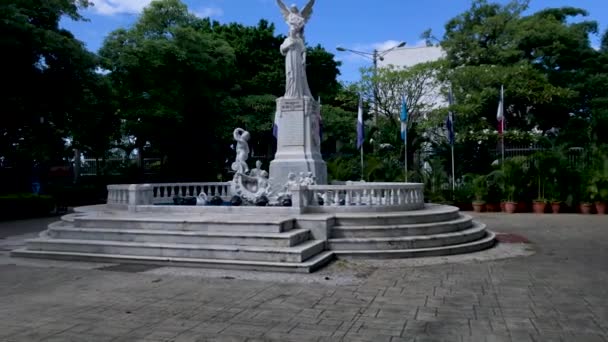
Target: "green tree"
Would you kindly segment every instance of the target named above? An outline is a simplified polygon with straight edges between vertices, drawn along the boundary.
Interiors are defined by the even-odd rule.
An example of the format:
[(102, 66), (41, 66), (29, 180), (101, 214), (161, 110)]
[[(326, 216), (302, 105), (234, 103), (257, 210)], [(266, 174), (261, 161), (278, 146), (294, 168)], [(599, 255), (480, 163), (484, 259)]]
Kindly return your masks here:
[(121, 117), (127, 121), (127, 134), (136, 136), (136, 144), (142, 157), (147, 146), (168, 159), (172, 167), (169, 172), (186, 178), (207, 175), (213, 175), (221, 169), (221, 163), (211, 161), (223, 160), (216, 136), (216, 129), (224, 124), (223, 110), (227, 105), (226, 96), (232, 86), (230, 80), (234, 72), (235, 58), (233, 49), (223, 40), (196, 27), (204, 25), (202, 20), (189, 13), (186, 6), (178, 0), (153, 1), (145, 10), (132, 28), (115, 30), (105, 41), (100, 53), (104, 61), (104, 67), (110, 71), (110, 77), (120, 95), (119, 102)]
[[(99, 127), (77, 124), (89, 120), (94, 107), (101, 103), (99, 90), (108, 86), (96, 71), (98, 64), (96, 56), (85, 49), (83, 44), (68, 31), (59, 27), (59, 21), (63, 16), (75, 20), (85, 20), (77, 11), (90, 5), (86, 0), (20, 0), (0, 2), (0, 48), (3, 52), (1, 70), (6, 87), (0, 96), (3, 106), (3, 119), (0, 125), (0, 155), (17, 162), (21, 161), (23, 168), (33, 161), (53, 163), (64, 158), (64, 143), (62, 139), (69, 136), (79, 139), (86, 136), (91, 137), (100, 132)], [(96, 119), (103, 121), (110, 111), (96, 109)], [(100, 143), (106, 144), (110, 137), (96, 135)]]

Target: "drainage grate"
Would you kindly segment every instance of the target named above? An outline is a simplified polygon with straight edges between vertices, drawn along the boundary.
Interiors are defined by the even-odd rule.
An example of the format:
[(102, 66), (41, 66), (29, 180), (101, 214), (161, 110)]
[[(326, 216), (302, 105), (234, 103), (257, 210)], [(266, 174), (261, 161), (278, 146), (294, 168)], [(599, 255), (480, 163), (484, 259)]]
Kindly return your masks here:
[(132, 273), (137, 273), (159, 268), (161, 266), (142, 264), (116, 264), (118, 265), (106, 266), (98, 268), (98, 270), (109, 271), (119, 272)]
[(497, 234), (496, 235), (496, 240), (502, 243), (525, 243), (527, 244), (532, 243), (525, 237), (520, 235), (514, 234), (503, 233), (499, 233)]

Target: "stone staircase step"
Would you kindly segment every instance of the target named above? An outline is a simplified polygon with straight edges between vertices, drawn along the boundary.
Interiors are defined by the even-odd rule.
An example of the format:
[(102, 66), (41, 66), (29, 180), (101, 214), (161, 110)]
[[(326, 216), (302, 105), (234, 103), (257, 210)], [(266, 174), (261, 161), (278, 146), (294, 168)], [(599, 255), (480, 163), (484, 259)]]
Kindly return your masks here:
[(329, 251), (322, 252), (302, 262), (285, 262), (263, 261), (220, 259), (187, 258), (133, 255), (108, 254), (52, 251), (41, 251), (25, 249), (19, 249), (11, 252), (11, 256), (16, 257), (21, 257), (50, 259), (72, 261), (82, 261), (106, 263), (137, 264), (149, 264), (162, 266), (183, 267), (194, 267), (256, 271), (285, 272), (295, 272), (310, 273), (322, 267), (334, 259), (334, 253)]
[(295, 227), (295, 221), (293, 218), (273, 217), (266, 215), (226, 215), (182, 216), (184, 215), (147, 216), (139, 214), (139, 216), (131, 215), (109, 215), (73, 217), (74, 227), (86, 228), (127, 229), (170, 230), (197, 231), (220, 232), (257, 232), (278, 233), (290, 230)]
[(362, 259), (366, 258), (373, 259), (397, 259), (404, 258), (425, 257), (440, 256), (469, 253), (475, 252), (487, 249), (491, 247), (496, 243), (495, 238), (495, 233), (486, 230), (485, 235), (482, 239), (455, 245), (433, 247), (413, 249), (401, 249), (382, 250), (378, 249), (368, 250), (334, 250), (335, 256), (339, 259)]
[(197, 244), (183, 244), (111, 241), (95, 240), (80, 240), (58, 239), (39, 238), (26, 241), (28, 250), (81, 253), (131, 255), (155, 257), (189, 258), (200, 259), (226, 259), (281, 262), (302, 262), (324, 250), (325, 241), (317, 240), (310, 240), (293, 247), (251, 246)]
[(330, 249), (335, 251), (344, 250), (397, 250), (427, 248), (442, 246), (447, 246), (465, 243), (485, 237), (485, 225), (480, 223), (475, 222), (472, 227), (461, 231), (437, 234), (412, 236), (372, 238), (347, 238), (329, 239), (328, 244)]
[(442, 222), (422, 223), (411, 224), (389, 225), (350, 226), (336, 226), (331, 229), (331, 238), (337, 238), (393, 237), (402, 236), (411, 236), (437, 234), (451, 232), (466, 229), (472, 226), (472, 217), (468, 215), (461, 215), (459, 218), (452, 220)]
[(293, 247), (310, 239), (310, 231), (305, 229), (294, 229), (281, 233), (247, 232), (234, 232), (230, 231), (224, 232), (188, 231), (166, 230), (126, 229), (86, 228), (77, 228), (64, 225), (60, 226), (51, 225), (47, 234), (54, 239), (120, 241), (125, 242), (191, 244), (231, 245), (246, 246), (260, 246)]
[(335, 216), (336, 226), (349, 226), (392, 225), (416, 224), (425, 223), (441, 222), (458, 219), (460, 217), (459, 208), (445, 205), (426, 204), (424, 209), (420, 210), (380, 213), (337, 213)]

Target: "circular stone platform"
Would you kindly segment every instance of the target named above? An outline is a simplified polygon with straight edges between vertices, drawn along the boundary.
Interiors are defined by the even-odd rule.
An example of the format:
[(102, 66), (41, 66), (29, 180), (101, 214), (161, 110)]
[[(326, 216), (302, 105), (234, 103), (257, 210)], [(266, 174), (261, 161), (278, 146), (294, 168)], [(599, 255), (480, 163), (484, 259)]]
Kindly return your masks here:
[(208, 207), (142, 206), (136, 210), (118, 209), (112, 204), (77, 208), (76, 213), (63, 216), (61, 221), (54, 223), (36, 239), (28, 240), (25, 248), (13, 251), (13, 256), (71, 260), (206, 267), (233, 269), (302, 272), (312, 272), (335, 258), (402, 258), (470, 253), (491, 247), (495, 242), (495, 234), (487, 230), (484, 224), (475, 221), (469, 216), (460, 213), (457, 207), (427, 204), (416, 210), (356, 212), (354, 210), (331, 212), (331, 206), (325, 206), (323, 212), (299, 213), (292, 208), (272, 207)]

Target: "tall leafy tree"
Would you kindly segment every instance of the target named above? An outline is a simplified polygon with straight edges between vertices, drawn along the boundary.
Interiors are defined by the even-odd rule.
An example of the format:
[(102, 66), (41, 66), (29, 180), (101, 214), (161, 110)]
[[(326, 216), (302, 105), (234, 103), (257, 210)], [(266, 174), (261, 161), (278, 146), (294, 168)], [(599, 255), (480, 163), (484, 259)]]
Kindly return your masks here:
[(224, 101), (233, 84), (229, 81), (234, 73), (235, 58), (233, 49), (223, 40), (198, 28), (206, 23), (189, 13), (186, 6), (178, 0), (153, 1), (143, 12), (133, 28), (114, 31), (105, 41), (100, 53), (120, 96), (119, 103), (121, 116), (127, 121), (127, 133), (134, 136), (142, 157), (148, 146), (166, 158), (172, 167), (170, 173), (187, 177), (199, 177), (216, 173), (221, 164), (213, 161), (222, 160), (216, 137), (216, 129), (222, 125)]
[[(17, 0), (0, 2), (0, 48), (3, 52), (0, 67), (6, 86), (0, 96), (2, 104), (2, 119), (0, 123), (0, 154), (9, 160), (22, 162), (22, 167), (26, 167), (34, 159), (38, 162), (55, 162), (64, 157), (64, 137), (86, 136), (99, 131), (98, 127), (87, 127), (77, 124), (90, 117), (94, 103), (101, 103), (98, 97), (99, 91), (107, 86), (96, 72), (98, 61), (95, 55), (85, 49), (84, 45), (67, 30), (60, 28), (59, 22), (62, 17), (67, 17), (73, 20), (85, 20), (77, 11), (90, 5), (86, 0)], [(113, 111), (103, 111), (98, 113), (103, 116)], [(105, 139), (98, 136), (100, 141)]]

